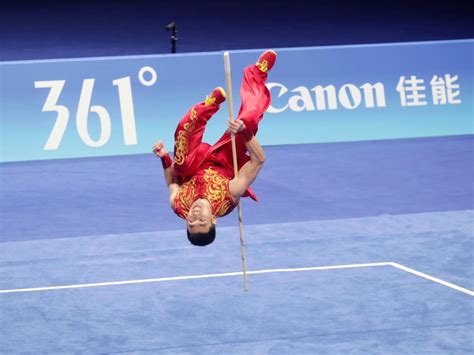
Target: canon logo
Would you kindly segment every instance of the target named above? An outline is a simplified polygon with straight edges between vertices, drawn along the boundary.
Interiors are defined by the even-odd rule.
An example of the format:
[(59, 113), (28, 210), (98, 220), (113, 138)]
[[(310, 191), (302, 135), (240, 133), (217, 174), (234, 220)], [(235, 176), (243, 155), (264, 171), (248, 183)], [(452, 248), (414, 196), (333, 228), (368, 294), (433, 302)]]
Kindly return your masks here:
[(289, 109), (295, 112), (321, 110), (333, 110), (338, 109), (339, 105), (347, 109), (353, 109), (358, 108), (362, 103), (366, 108), (381, 107), (386, 107), (384, 87), (382, 83), (378, 82), (374, 84), (366, 83), (358, 87), (353, 84), (346, 84), (342, 86), (337, 91), (334, 85), (329, 85), (325, 87), (318, 85), (310, 89), (304, 86), (298, 86), (290, 91), (284, 84), (273, 82), (275, 83), (267, 83), (268, 88), (276, 98), (281, 100), (273, 100), (273, 105), (270, 105), (267, 112), (274, 113), (279, 113)]

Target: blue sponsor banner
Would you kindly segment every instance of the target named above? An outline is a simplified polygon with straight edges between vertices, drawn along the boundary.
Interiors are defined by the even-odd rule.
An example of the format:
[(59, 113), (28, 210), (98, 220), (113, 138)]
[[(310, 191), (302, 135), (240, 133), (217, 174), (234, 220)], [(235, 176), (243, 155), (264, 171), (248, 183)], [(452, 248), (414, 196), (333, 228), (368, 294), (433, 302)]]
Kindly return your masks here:
[[(258, 134), (262, 144), (267, 145), (369, 140), (473, 134), (473, 40), (453, 41), (279, 49), (277, 63), (269, 75), (268, 86), (272, 95), (272, 103), (265, 116)], [(163, 139), (168, 149), (172, 151), (174, 130), (179, 120), (192, 105), (202, 100), (216, 86), (225, 86), (223, 52), (210, 53), (77, 59), (44, 61), (0, 62), (1, 84), (1, 162), (48, 159), (149, 153), (156, 139)], [(238, 95), (243, 68), (256, 61), (261, 50), (230, 51), (235, 110), (241, 102)], [(204, 139), (211, 143), (217, 140), (226, 128), (227, 106), (223, 105), (208, 125)]]

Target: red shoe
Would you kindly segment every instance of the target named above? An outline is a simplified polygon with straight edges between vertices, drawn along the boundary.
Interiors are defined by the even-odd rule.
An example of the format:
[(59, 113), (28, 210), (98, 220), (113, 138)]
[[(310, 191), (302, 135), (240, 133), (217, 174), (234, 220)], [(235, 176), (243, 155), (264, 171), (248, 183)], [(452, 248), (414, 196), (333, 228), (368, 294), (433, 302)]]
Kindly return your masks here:
[(271, 70), (275, 63), (277, 55), (275, 51), (271, 50), (267, 50), (260, 56), (256, 64), (256, 65), (262, 72), (266, 72), (269, 70)]
[(210, 94), (206, 96), (205, 103), (207, 105), (219, 105), (226, 100), (226, 95), (225, 90), (221, 87), (216, 87), (216, 88), (212, 90)]

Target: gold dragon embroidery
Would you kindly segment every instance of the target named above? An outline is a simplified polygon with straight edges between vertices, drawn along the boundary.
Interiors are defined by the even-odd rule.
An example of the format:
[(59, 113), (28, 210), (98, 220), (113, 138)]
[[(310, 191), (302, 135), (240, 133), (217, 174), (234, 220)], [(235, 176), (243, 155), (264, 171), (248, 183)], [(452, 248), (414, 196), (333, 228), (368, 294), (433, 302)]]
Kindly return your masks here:
[(225, 214), (228, 210), (231, 205), (226, 199), (228, 179), (219, 174), (215, 171), (210, 168), (206, 169), (203, 177), (206, 184), (206, 192), (207, 198), (210, 202), (212, 206), (216, 206), (217, 211), (214, 211), (216, 216), (221, 216)]
[(178, 165), (182, 165), (188, 153), (188, 143), (189, 137), (193, 130), (196, 124), (197, 113), (195, 109), (192, 109), (190, 115), (190, 122), (185, 123), (183, 126), (184, 129), (179, 131), (176, 139), (175, 146), (175, 152), (174, 163)]

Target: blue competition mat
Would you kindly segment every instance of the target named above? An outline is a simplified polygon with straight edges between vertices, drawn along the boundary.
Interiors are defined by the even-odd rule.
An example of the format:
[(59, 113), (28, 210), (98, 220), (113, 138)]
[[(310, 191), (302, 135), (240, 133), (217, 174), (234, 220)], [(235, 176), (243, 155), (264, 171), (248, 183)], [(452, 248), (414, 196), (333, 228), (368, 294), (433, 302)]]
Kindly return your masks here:
[(254, 187), (262, 202), (258, 204), (248, 201), (243, 204), (249, 284), (249, 291), (244, 293), (236, 212), (220, 221), (216, 241), (205, 249), (192, 246), (186, 241), (184, 226), (169, 210), (159, 162), (147, 156), (84, 159), (2, 164), (2, 224), (0, 296), (2, 333), (0, 349), (3, 353), (19, 352), (164, 353), (445, 353), (469, 353), (473, 351), (473, 276), (472, 136), (409, 140), (266, 147), (267, 162)]

